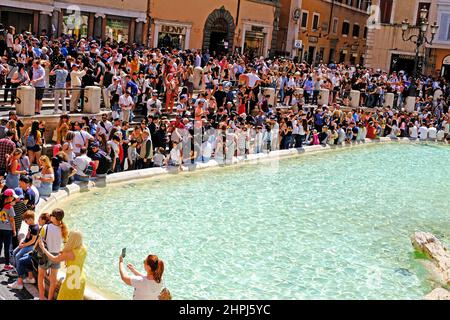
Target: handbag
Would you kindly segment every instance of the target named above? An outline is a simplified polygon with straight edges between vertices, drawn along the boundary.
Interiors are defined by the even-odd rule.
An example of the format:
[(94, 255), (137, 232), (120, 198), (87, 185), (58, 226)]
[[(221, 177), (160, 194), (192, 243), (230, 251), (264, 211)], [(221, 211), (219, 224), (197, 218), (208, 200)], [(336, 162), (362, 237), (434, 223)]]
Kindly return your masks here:
[(165, 283), (165, 282), (163, 279), (164, 287), (161, 291), (158, 297), (159, 300), (172, 300), (172, 297), (170, 291), (166, 288)]
[[(42, 250), (39, 246), (38, 244), (31, 253), (31, 260), (33, 269), (36, 271), (38, 270), (39, 266), (46, 268), (48, 268), (52, 263), (51, 261)], [(46, 249), (47, 247), (46, 241), (47, 237), (48, 229), (45, 229), (44, 245)], [(48, 224), (47, 227), (48, 228)]]

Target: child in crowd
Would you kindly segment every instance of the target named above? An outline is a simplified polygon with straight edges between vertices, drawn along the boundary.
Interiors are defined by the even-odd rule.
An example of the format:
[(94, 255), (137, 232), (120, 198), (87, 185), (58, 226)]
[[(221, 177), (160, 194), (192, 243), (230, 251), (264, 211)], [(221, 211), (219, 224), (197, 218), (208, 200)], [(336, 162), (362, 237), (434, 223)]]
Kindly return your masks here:
[(139, 154), (137, 151), (137, 140), (133, 139), (131, 141), (130, 139), (129, 146), (127, 151), (128, 169), (129, 170), (135, 170), (136, 168), (136, 164), (138, 157), (139, 159)]
[(160, 167), (164, 166), (166, 159), (165, 152), (164, 148), (160, 147), (157, 149), (157, 153), (156, 153), (153, 158), (153, 162), (155, 167)]

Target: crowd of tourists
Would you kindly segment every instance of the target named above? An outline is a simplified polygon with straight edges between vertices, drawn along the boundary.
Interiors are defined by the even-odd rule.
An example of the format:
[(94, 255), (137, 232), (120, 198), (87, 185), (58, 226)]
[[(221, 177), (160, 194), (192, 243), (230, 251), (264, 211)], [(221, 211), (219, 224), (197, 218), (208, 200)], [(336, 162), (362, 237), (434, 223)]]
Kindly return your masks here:
[[(180, 50), (169, 48), (147, 48), (135, 43), (129, 44), (63, 35), (57, 38), (25, 32), (16, 34), (14, 28), (9, 27), (5, 39), (0, 40), (0, 88), (4, 88), (4, 102), (14, 104), (15, 89), (22, 85), (33, 85), (36, 89), (35, 113), (40, 114), (45, 90), (51, 88), (55, 99), (54, 112), (63, 112), (54, 134), (55, 140), (50, 154), (44, 154), (45, 122), (36, 121), (23, 133), (24, 125), (13, 110), (0, 126), (0, 171), (4, 203), (0, 224), (0, 245), (4, 244), (6, 261), (5, 270), (11, 270), (9, 251), (12, 240), (14, 269), (19, 278), (11, 287), (19, 289), (26, 283), (34, 283), (30, 254), (38, 247), (49, 257), (50, 281), (50, 297), (55, 287), (57, 270), (61, 261), (68, 260), (82, 265), (86, 252), (82, 245), (81, 233), (69, 232), (62, 221), (64, 214), (60, 209), (49, 215), (41, 214), (38, 225), (34, 224), (34, 209), (39, 200), (76, 181), (84, 182), (116, 172), (154, 167), (173, 167), (181, 169), (186, 165), (215, 160), (225, 164), (233, 158), (279, 150), (314, 145), (344, 145), (384, 137), (445, 142), (450, 139), (449, 84), (444, 78), (425, 76), (415, 79), (403, 71), (389, 73), (382, 70), (336, 63), (325, 64), (321, 62), (311, 65), (303, 61), (281, 57), (269, 59), (236, 54), (222, 55), (200, 50)], [(101, 119), (84, 116), (81, 121), (72, 121), (72, 114), (83, 110), (83, 87), (101, 86), (105, 108), (112, 112), (102, 114)], [(148, 275), (138, 279), (127, 276), (120, 259), (120, 273), (124, 282), (137, 288), (148, 286), (145, 279), (161, 280), (163, 265), (156, 256), (149, 256), (144, 264)], [(19, 243), (17, 236), (19, 217), (30, 226), (27, 237)], [(360, 90), (360, 108), (349, 108), (350, 90)], [(329, 100), (318, 106), (320, 89), (329, 89)], [(43, 282), (44, 272), (38, 271), (40, 297), (44, 299)], [(414, 110), (405, 110), (407, 97), (415, 97)], [(395, 98), (392, 105), (385, 105), (385, 95), (392, 92)], [(49, 244), (46, 249), (37, 239), (40, 235)], [(69, 239), (60, 254), (62, 240)], [(138, 274), (134, 266), (129, 266), (131, 273)], [(66, 105), (66, 97), (70, 97), (69, 109)], [(48, 232), (39, 232), (45, 227)]]
[[(41, 196), (47, 196), (74, 181), (87, 181), (93, 177), (110, 173), (151, 167), (175, 166), (209, 160), (228, 161), (233, 157), (309, 145), (336, 145), (383, 137), (407, 137), (412, 139), (445, 141), (449, 136), (450, 117), (449, 108), (450, 87), (444, 78), (423, 76), (415, 80), (403, 71), (388, 73), (382, 70), (336, 63), (310, 65), (295, 59), (281, 58), (267, 59), (236, 54), (222, 55), (199, 50), (180, 50), (169, 48), (148, 48), (141, 45), (97, 40), (66, 35), (56, 38), (47, 36), (45, 32), (39, 36), (26, 32), (16, 34), (14, 28), (10, 27), (0, 49), (3, 63), (0, 67), (4, 77), (4, 101), (11, 95), (13, 104), (14, 89), (9, 93), (7, 89), (30, 83), (38, 88), (54, 88), (55, 112), (59, 112), (60, 103), (64, 113), (54, 135), (56, 144), (50, 157), (42, 154), (45, 123), (35, 121), (22, 136), (20, 130), (23, 124), (13, 112), (0, 128), (0, 145), (8, 146), (7, 151), (0, 151), (0, 173), (6, 173), (7, 187), (16, 188), (21, 174), (28, 173)], [(103, 114), (101, 119), (83, 117), (82, 121), (71, 121), (71, 115), (66, 113), (66, 95), (70, 95), (70, 111), (75, 112), (82, 108), (82, 90), (70, 90), (98, 84), (102, 88), (104, 105), (111, 115)], [(348, 108), (351, 89), (361, 91), (361, 108)], [(320, 89), (329, 89), (329, 99), (322, 105), (318, 105)], [(412, 96), (417, 99), (413, 110), (405, 110), (405, 99)], [(394, 104), (386, 106), (384, 102), (386, 93), (394, 93)], [(36, 112), (40, 112), (41, 90), (36, 90)], [(41, 168), (34, 174), (30, 171), (34, 164)]]

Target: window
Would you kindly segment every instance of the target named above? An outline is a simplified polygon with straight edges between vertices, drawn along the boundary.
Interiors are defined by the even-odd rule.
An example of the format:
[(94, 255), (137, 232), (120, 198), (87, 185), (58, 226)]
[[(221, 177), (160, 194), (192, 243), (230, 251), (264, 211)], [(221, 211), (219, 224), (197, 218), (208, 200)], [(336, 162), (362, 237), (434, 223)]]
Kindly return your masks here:
[(314, 13), (313, 16), (312, 26), (312, 30), (318, 30), (319, 24), (319, 14)]
[(385, 24), (389, 24), (391, 21), (392, 10), (393, 4), (393, 0), (380, 0), (380, 22)]
[(363, 1), (364, 0), (356, 0), (356, 2), (355, 7), (359, 9), (362, 9)]
[(350, 27), (350, 23), (348, 21), (344, 21), (342, 27), (342, 35), (348, 35), (349, 33)]
[(332, 33), (337, 34), (338, 30), (338, 18), (334, 18), (333, 21), (332, 29)]
[(353, 37), (359, 37), (360, 33), (360, 26), (357, 24), (356, 23), (353, 27)]
[(429, 13), (431, 3), (419, 2), (417, 15), (416, 20), (416, 25), (420, 25), (420, 13), (421, 9), (425, 7), (428, 11)]
[(440, 25), (437, 36), (438, 41), (442, 42), (446, 42), (450, 41), (450, 12), (442, 12), (440, 15), (439, 25)]
[(368, 28), (366, 26), (364, 29), (363, 38), (366, 39), (367, 37)]
[(308, 14), (308, 12), (307, 11), (303, 11), (302, 14), (301, 23), (301, 27), (303, 28), (307, 28)]
[(80, 13), (76, 14), (76, 13), (66, 9), (63, 13), (63, 24), (62, 29), (63, 33), (68, 34), (75, 35), (79, 38), (88, 36), (88, 26), (89, 14)]

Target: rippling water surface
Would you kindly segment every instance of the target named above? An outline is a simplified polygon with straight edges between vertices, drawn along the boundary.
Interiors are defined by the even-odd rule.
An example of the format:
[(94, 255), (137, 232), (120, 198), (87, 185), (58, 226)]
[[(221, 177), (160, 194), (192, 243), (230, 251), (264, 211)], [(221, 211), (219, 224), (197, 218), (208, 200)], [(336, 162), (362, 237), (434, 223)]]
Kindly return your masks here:
[(122, 247), (128, 247), (126, 260), (143, 270), (143, 259), (149, 253), (154, 253), (164, 260), (166, 284), (175, 299), (421, 299), (434, 285), (411, 248), (410, 237), (417, 229), (432, 232), (450, 244), (450, 148), (445, 146), (388, 144), (309, 155), (260, 164), (173, 175), (99, 189), (76, 196), (62, 205), (67, 213), (68, 227), (82, 229), (88, 248), (86, 270), (89, 281), (100, 289), (124, 299), (132, 298), (132, 289), (121, 282), (118, 270), (118, 258)]

